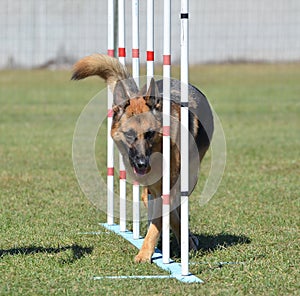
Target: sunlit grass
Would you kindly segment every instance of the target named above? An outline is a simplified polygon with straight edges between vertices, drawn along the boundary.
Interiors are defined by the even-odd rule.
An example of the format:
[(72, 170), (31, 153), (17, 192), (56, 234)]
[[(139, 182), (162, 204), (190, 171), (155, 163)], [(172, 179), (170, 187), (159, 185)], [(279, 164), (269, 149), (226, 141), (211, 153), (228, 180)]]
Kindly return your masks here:
[[(106, 214), (96, 209), (82, 193), (78, 185), (72, 163), (72, 138), (77, 119), (81, 111), (89, 101), (105, 85), (98, 79), (92, 78), (83, 82), (70, 82), (70, 72), (61, 71), (55, 72), (43, 70), (31, 71), (0, 71), (0, 221), (1, 227), (0, 256), (0, 294), (17, 295), (47, 295), (51, 294), (90, 295), (162, 295), (166, 294), (183, 295), (246, 294), (263, 295), (296, 295), (299, 290), (299, 210), (300, 140), (299, 136), (300, 116), (300, 64), (277, 65), (253, 64), (205, 65), (191, 68), (191, 81), (205, 93), (219, 116), (225, 132), (227, 147), (227, 163), (222, 182), (216, 194), (209, 203), (201, 207), (198, 200), (210, 165), (208, 156), (203, 163), (203, 171), (199, 185), (190, 200), (190, 227), (200, 238), (200, 251), (191, 257), (191, 271), (205, 281), (205, 285), (186, 285), (174, 280), (160, 280), (92, 281), (93, 275), (146, 275), (163, 273), (154, 265), (135, 265), (133, 259), (137, 250), (114, 234), (84, 235), (78, 233), (103, 230), (97, 223), (106, 221)], [(105, 162), (106, 156), (103, 134), (100, 130), (96, 147), (98, 162)], [(105, 174), (105, 163), (98, 168)], [(219, 262), (230, 262), (235, 264), (220, 265)]]

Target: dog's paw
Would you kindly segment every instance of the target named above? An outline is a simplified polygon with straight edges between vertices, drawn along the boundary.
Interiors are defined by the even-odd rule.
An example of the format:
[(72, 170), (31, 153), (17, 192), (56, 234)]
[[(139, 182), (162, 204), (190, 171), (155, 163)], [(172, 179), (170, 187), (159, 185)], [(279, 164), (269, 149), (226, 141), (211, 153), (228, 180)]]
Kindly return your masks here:
[(189, 239), (189, 251), (198, 251), (199, 247), (199, 241), (197, 237), (191, 233), (190, 232)]
[(134, 261), (137, 263), (151, 263), (151, 261), (152, 253), (147, 251), (143, 251), (141, 250), (135, 258)]

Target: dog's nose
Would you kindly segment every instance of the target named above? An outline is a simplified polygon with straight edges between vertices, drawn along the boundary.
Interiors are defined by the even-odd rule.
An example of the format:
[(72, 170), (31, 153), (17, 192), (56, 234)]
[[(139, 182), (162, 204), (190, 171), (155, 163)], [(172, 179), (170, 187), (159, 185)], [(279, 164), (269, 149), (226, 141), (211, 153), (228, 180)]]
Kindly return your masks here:
[(136, 156), (136, 161), (135, 159), (136, 164), (139, 169), (143, 169), (147, 168), (148, 164), (148, 161), (146, 157), (144, 156)]

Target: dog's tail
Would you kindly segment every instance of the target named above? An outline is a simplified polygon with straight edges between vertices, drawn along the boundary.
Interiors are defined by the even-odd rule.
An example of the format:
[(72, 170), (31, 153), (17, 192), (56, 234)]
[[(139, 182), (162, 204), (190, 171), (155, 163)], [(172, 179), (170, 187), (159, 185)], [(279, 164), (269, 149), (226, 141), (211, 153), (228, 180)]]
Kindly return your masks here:
[(100, 54), (94, 54), (89, 56), (85, 57), (80, 60), (74, 65), (73, 70), (72, 80), (78, 80), (83, 79), (87, 77), (95, 75), (99, 76), (104, 79), (108, 86), (113, 90), (116, 82), (130, 78), (130, 76), (125, 67), (115, 58), (106, 55)]

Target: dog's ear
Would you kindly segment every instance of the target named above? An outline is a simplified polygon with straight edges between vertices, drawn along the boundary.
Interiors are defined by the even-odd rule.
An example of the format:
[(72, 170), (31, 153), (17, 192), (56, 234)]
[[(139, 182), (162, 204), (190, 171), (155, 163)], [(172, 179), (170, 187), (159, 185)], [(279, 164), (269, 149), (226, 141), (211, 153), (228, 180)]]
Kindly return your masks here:
[(125, 109), (129, 104), (130, 100), (130, 96), (126, 87), (125, 86), (123, 81), (118, 81), (115, 86), (114, 88), (113, 99), (113, 110), (114, 116), (113, 114), (114, 121), (119, 119), (122, 115), (123, 114)]
[(128, 100), (129, 102), (130, 96), (130, 95), (128, 91), (123, 82), (124, 81), (118, 81), (116, 84), (114, 89), (113, 100), (114, 105), (123, 107), (124, 103), (125, 105)]
[(150, 84), (147, 92), (144, 98), (145, 98), (146, 103), (150, 108), (152, 110), (157, 110), (161, 111), (162, 107), (162, 99), (161, 99), (159, 91), (155, 81), (152, 77), (150, 83)]

